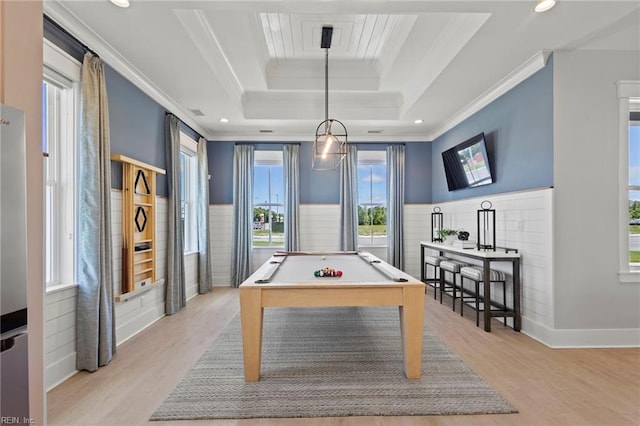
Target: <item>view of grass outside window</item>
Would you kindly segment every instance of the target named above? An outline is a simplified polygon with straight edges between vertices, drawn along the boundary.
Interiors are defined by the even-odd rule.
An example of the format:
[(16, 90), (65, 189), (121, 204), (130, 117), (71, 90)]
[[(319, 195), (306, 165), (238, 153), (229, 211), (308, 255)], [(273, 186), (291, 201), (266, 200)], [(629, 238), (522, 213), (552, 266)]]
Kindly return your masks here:
[(284, 214), (283, 160), (281, 151), (255, 151), (254, 158), (254, 183), (253, 214), (253, 247), (265, 246), (284, 247), (284, 223), (286, 219)]
[(630, 114), (629, 137), (628, 158), (629, 156), (629, 256), (629, 263), (636, 267), (640, 267), (640, 111), (632, 111)]
[(386, 156), (386, 151), (358, 151), (358, 219), (359, 223), (358, 240), (359, 246), (386, 246), (387, 242), (387, 208), (386, 203), (387, 198), (386, 177), (387, 173)]

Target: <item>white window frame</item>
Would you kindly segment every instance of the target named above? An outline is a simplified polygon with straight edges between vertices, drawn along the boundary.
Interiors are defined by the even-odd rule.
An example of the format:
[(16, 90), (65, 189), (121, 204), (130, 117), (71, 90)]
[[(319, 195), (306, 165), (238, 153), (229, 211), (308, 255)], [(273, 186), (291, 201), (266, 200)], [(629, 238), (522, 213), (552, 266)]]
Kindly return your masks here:
[[(284, 174), (284, 164), (283, 153), (282, 151), (260, 150), (254, 150), (254, 166), (258, 165), (265, 166), (281, 166)], [(278, 221), (282, 216), (282, 223), (287, 219), (284, 216), (284, 193), (280, 194), (276, 194), (277, 198), (276, 200), (267, 199), (265, 203), (254, 203), (252, 207), (252, 215), (255, 207), (260, 207), (267, 208), (270, 212), (274, 211), (272, 207), (275, 207), (275, 211)], [(265, 246), (258, 246), (254, 245), (254, 236), (252, 231), (252, 248), (256, 249), (273, 248), (284, 248), (284, 239), (282, 244), (273, 244), (273, 229), (271, 225), (269, 228), (268, 240), (269, 244)], [(269, 178), (269, 195), (272, 192), (270, 186), (271, 178)], [(284, 175), (283, 176), (283, 183), (284, 181)]]
[(185, 133), (180, 130), (180, 137), (181, 153), (186, 155), (187, 159), (182, 176), (185, 180), (184, 186), (185, 190), (184, 197), (185, 203), (184, 210), (184, 248), (185, 254), (198, 252), (197, 221), (197, 178), (198, 174), (197, 147), (197, 142)]
[(629, 284), (640, 284), (640, 268), (633, 266), (629, 263), (629, 163), (628, 151), (629, 137), (629, 120), (630, 112), (635, 105), (640, 105), (635, 101), (640, 99), (640, 81), (619, 81), (617, 84), (617, 89), (619, 108), (619, 162), (618, 166), (619, 174), (619, 215), (618, 219), (619, 227), (619, 269), (618, 274), (620, 283)]
[[(357, 167), (369, 165), (374, 165), (385, 164), (387, 173), (388, 173), (388, 166), (386, 163), (386, 151), (378, 150), (358, 150), (357, 155)], [(380, 248), (387, 247), (387, 239), (385, 238), (382, 244), (372, 242), (368, 243), (362, 243), (360, 234), (358, 237), (358, 246), (364, 248), (378, 247)], [(372, 206), (384, 206), (388, 213), (388, 207), (386, 199), (384, 203), (370, 203), (365, 205)], [(360, 191), (364, 189), (358, 184), (357, 205), (358, 210), (360, 206)], [(370, 197), (372, 194), (372, 189), (373, 181), (368, 189), (370, 192)], [(371, 239), (373, 239), (373, 235), (371, 235)], [(388, 188), (386, 188), (387, 192)], [(388, 227), (387, 232), (388, 234)]]
[(46, 291), (48, 292), (76, 285), (75, 260), (76, 232), (76, 150), (79, 121), (80, 87), (81, 64), (48, 40), (43, 39), (43, 82), (60, 89), (55, 100), (49, 99), (47, 108), (57, 113), (57, 119), (55, 125), (48, 124), (48, 151), (43, 159), (45, 191), (50, 192), (52, 199), (52, 212), (45, 211), (45, 250)]

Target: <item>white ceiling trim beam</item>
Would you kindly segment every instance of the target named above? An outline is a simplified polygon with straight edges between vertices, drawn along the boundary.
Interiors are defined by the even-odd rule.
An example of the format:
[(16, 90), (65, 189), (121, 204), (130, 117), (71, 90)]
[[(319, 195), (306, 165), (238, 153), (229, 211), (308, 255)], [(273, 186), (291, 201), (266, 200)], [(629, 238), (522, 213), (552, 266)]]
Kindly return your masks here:
[(210, 137), (209, 132), (197, 123), (192, 117), (190, 112), (182, 107), (125, 58), (119, 52), (87, 26), (74, 14), (59, 2), (45, 1), (43, 5), (44, 13), (50, 17), (81, 42), (89, 47), (100, 56), (102, 60), (159, 104), (177, 116), (186, 124), (206, 138)]
[[(286, 59), (278, 61), (272, 58), (268, 63), (266, 67), (267, 89), (272, 90), (308, 90), (319, 91), (324, 90), (324, 68), (318, 60), (310, 59)], [(378, 91), (380, 87), (377, 62), (371, 63), (366, 61), (341, 59), (334, 60), (329, 59), (329, 91)]]
[(232, 101), (234, 106), (239, 110), (241, 109), (241, 98), (244, 91), (243, 87), (230, 62), (223, 50), (215, 34), (202, 10), (174, 10), (174, 13), (192, 40), (194, 44), (211, 70), (222, 83), (222, 85)]
[[(262, 141), (269, 142), (277, 141), (280, 142), (307, 142), (311, 144), (313, 141), (315, 128), (312, 128), (308, 133), (293, 133), (289, 132), (285, 135), (276, 133), (268, 134), (251, 134), (243, 133), (221, 132), (216, 132), (214, 136), (209, 141), (258, 142)], [(390, 142), (397, 143), (409, 143), (413, 142), (418, 143), (424, 143), (429, 141), (422, 136), (406, 135), (393, 135), (389, 136), (383, 135), (352, 136), (350, 133), (348, 137), (350, 143), (386, 143)]]
[[(278, 92), (274, 93), (258, 92), (246, 92), (243, 96), (245, 119), (303, 120), (307, 119), (311, 120), (316, 119), (320, 122), (324, 119), (324, 92), (309, 92), (303, 96), (299, 93)], [(352, 93), (336, 92), (329, 95), (329, 111), (330, 118), (335, 118), (341, 121), (348, 120), (398, 120), (402, 99), (400, 95), (395, 93), (362, 93), (355, 97)]]
[(432, 141), (454, 127), (459, 124), (497, 99), (541, 69), (545, 67), (551, 51), (540, 51), (513, 71), (508, 75), (461, 110), (455, 114), (441, 126), (427, 136), (427, 140)]
[(476, 32), (484, 25), (491, 15), (487, 13), (474, 13), (472, 14), (456, 14), (450, 15), (447, 23), (430, 48), (415, 67), (411, 78), (407, 79), (407, 83), (402, 90), (405, 101), (403, 109), (406, 113), (423, 94), (471, 39)]

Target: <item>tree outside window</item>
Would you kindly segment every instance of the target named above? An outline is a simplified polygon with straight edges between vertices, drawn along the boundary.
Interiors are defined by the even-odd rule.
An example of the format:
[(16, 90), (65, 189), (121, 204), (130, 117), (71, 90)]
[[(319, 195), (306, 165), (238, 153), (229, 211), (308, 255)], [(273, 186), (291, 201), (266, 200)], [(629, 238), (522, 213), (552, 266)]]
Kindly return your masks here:
[(253, 247), (284, 247), (284, 223), (286, 219), (284, 214), (283, 160), (281, 151), (255, 151), (254, 160), (253, 242)]
[(358, 235), (358, 246), (387, 246), (387, 194), (386, 181), (387, 174), (386, 151), (358, 151)]

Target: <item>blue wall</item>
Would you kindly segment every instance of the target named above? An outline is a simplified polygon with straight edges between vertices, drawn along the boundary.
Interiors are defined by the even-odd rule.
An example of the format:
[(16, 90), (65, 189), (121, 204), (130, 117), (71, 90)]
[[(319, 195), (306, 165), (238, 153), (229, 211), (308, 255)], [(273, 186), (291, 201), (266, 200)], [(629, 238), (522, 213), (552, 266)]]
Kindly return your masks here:
[(432, 198), (432, 172), (431, 168), (432, 160), (432, 144), (420, 142), (405, 143), (405, 204), (419, 204), (430, 203)]
[[(111, 150), (112, 154), (121, 154), (143, 162), (166, 170), (166, 159), (164, 143), (164, 119), (166, 110), (118, 73), (106, 65), (105, 70), (105, 76), (108, 94)], [(117, 162), (111, 162), (112, 188), (122, 188), (122, 165)], [(156, 182), (156, 194), (164, 196), (168, 194), (166, 175), (158, 174)]]
[[(339, 203), (339, 170), (333, 171), (311, 171), (312, 143), (302, 142), (300, 150), (300, 203), (305, 204), (313, 203), (318, 204)], [(212, 177), (210, 184), (210, 204), (233, 204), (233, 162), (235, 142), (215, 142), (208, 143), (209, 171)], [(282, 142), (253, 142), (257, 150), (282, 150)]]
[[(483, 109), (430, 143), (406, 143), (405, 203), (433, 203), (543, 187), (553, 186), (553, 58), (550, 57), (547, 66)], [(108, 90), (111, 138), (111, 152), (125, 155), (161, 168), (166, 169), (164, 141), (164, 108), (107, 65), (105, 69)], [(440, 153), (480, 132), (485, 132), (495, 184), (449, 192), (447, 187)], [(339, 171), (311, 171), (312, 142), (302, 142), (301, 147), (300, 172), (300, 202), (304, 204), (339, 204)], [(233, 200), (233, 162), (234, 142), (208, 142), (210, 185), (210, 202), (214, 204), (231, 204)], [(45, 21), (44, 36), (81, 61), (84, 50), (80, 43), (57, 28), (51, 22)], [(121, 189), (121, 166), (112, 161), (112, 187)], [(157, 195), (167, 195), (166, 176), (158, 176)], [(281, 149), (282, 142), (264, 143), (256, 143), (257, 149)], [(361, 149), (385, 149), (386, 144), (358, 144)], [(197, 140), (199, 135), (183, 124), (182, 129)]]
[(210, 204), (233, 204), (233, 180), (234, 142), (213, 142), (209, 141), (207, 146), (208, 156), (208, 167), (211, 178), (209, 182), (209, 190)]
[[(553, 58), (551, 57), (545, 67), (469, 118), (432, 142), (432, 203), (552, 186), (553, 182)], [(448, 192), (441, 152), (475, 135), (483, 131), (487, 140), (487, 148), (495, 183), (485, 186)]]
[[(340, 191), (340, 174), (339, 169), (332, 171), (312, 171), (312, 152), (313, 144), (309, 142), (302, 142), (300, 152), (300, 204), (339, 204)], [(406, 176), (405, 199), (406, 203), (428, 203), (431, 195), (431, 179), (429, 167), (431, 163), (431, 149), (429, 143), (407, 143), (406, 148)], [(210, 204), (233, 204), (233, 164), (234, 142), (209, 142), (208, 146), (209, 166), (209, 172), (212, 177), (210, 184)], [(255, 142), (256, 149), (260, 150), (281, 149), (283, 143), (271, 143)], [(367, 144), (357, 143), (358, 149), (377, 150), (386, 150), (386, 144), (374, 143)]]
[[(109, 108), (110, 142), (112, 154), (121, 154), (166, 170), (166, 160), (164, 136), (164, 119), (166, 110), (107, 64), (105, 64), (105, 78), (107, 87)], [(59, 27), (51, 20), (45, 16), (43, 29), (44, 37), (55, 44), (75, 59), (82, 63), (85, 51), (84, 46), (72, 36)], [(112, 188), (122, 189), (122, 168), (120, 163), (111, 162)], [(156, 194), (164, 196), (168, 194), (166, 175), (157, 175)], [(181, 130), (197, 141), (201, 135), (181, 122)]]

